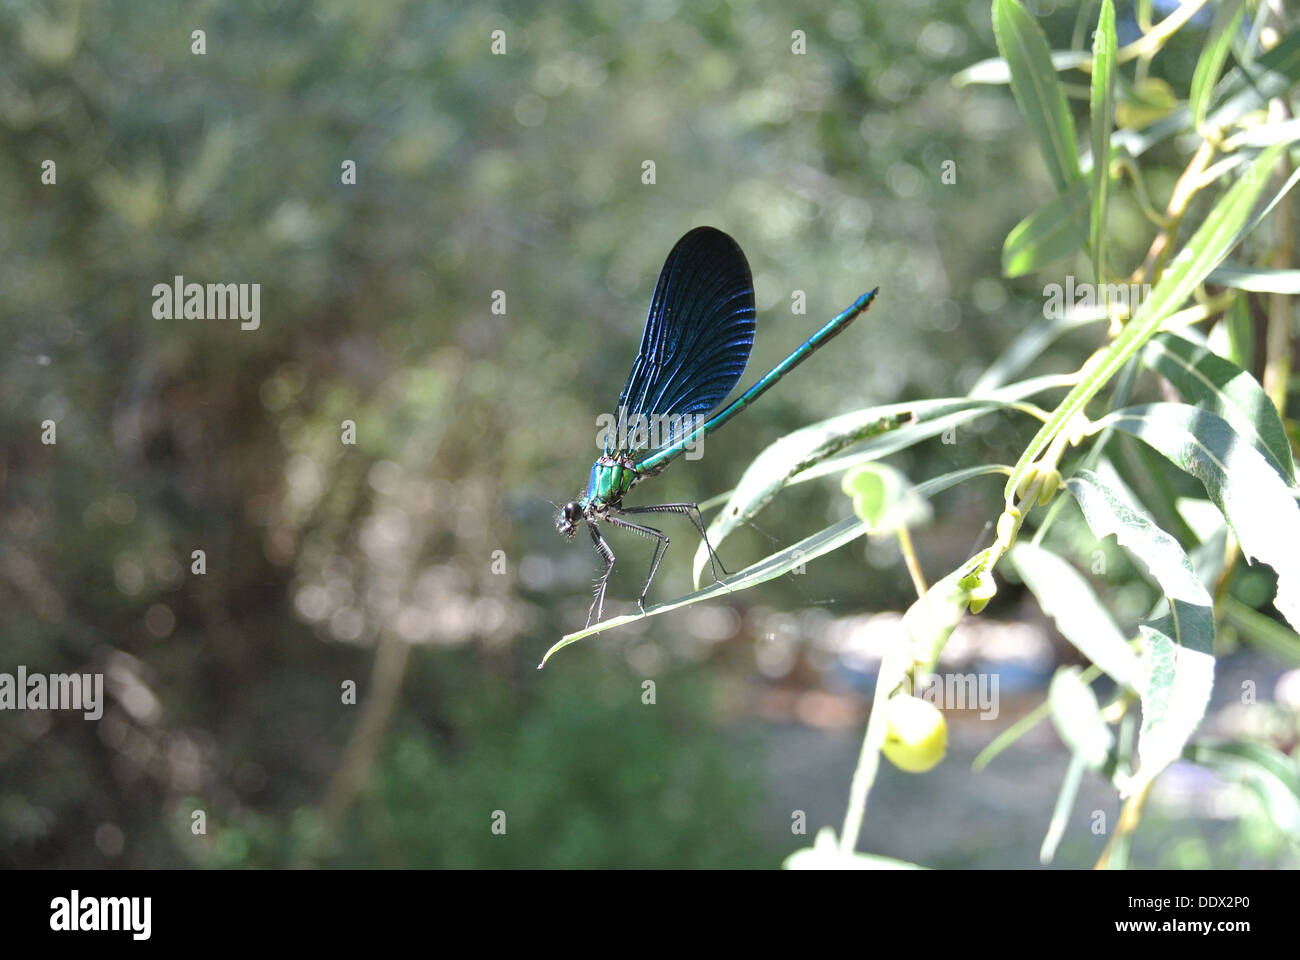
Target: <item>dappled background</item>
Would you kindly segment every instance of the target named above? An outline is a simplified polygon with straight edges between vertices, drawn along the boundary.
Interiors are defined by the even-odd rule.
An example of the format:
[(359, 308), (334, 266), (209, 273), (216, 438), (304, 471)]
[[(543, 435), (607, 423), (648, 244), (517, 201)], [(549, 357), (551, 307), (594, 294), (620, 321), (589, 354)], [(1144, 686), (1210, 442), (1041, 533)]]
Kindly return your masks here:
[[(553, 505), (579, 494), (596, 451), (596, 414), (610, 410), (631, 364), (656, 274), (673, 242), (693, 225), (714, 224), (739, 240), (755, 272), (759, 332), (746, 384), (864, 290), (882, 287), (873, 310), (688, 461), (636, 491), (637, 502), (705, 499), (728, 490), (767, 443), (804, 424), (871, 404), (963, 393), (1018, 331), (1042, 315), (1042, 278), (1000, 279), (1001, 238), (1052, 189), (1005, 86), (955, 86), (954, 73), (995, 53), (987, 3), (523, 3), (289, 2), (257, 4), (6, 3), (0, 15), (0, 670), (104, 671), (109, 695), (100, 722), (71, 713), (0, 714), (0, 864), (39, 866), (772, 866), (842, 814), (871, 682), (861, 651), (915, 595), (894, 543), (859, 542), (763, 587), (587, 639), (534, 670), (544, 650), (585, 621), (596, 555), (556, 535)], [(1039, 699), (1063, 647), (1013, 585), (957, 645), (1006, 665), (999, 721), (954, 716), (952, 757), (927, 779), (885, 770), (864, 829), (863, 848), (932, 865), (1033, 865), (1067, 755), (1047, 724), (978, 776), (969, 758)], [(852, 512), (833, 479), (791, 488), (720, 551), (733, 571)], [(1000, 481), (986, 480), (939, 496), (932, 525), (915, 533), (923, 567), (935, 578), (969, 555), (998, 509)], [(1015, 457), (1036, 424), (998, 413), (894, 458), (913, 478)], [(1148, 854), (1163, 866), (1273, 861), (1271, 835), (1198, 806), (1198, 819)], [(154, 318), (152, 288), (179, 275), (196, 282), (261, 283), (261, 322)], [(620, 558), (606, 613), (632, 610), (649, 552), (642, 540), (613, 537)], [(694, 536), (667, 519), (674, 542), (651, 599), (688, 593)], [(1073, 370), (1100, 339), (1096, 329), (1045, 355), (1041, 371)], [(1105, 840), (1079, 828), (1066, 837), (1058, 863), (1089, 865)], [(1073, 11), (1036, 4), (1059, 48), (1078, 30)], [(1080, 811), (1118, 809), (1107, 783), (1086, 783)], [(1163, 198), (1176, 172), (1155, 166), (1147, 186)], [(1118, 205), (1133, 225), (1133, 250), (1146, 249), (1140, 215)], [(1199, 41), (1167, 61), (1191, 71)], [(41, 183), (43, 161), (56, 161), (57, 183)], [(57, 443), (41, 443), (44, 420), (57, 423)]]

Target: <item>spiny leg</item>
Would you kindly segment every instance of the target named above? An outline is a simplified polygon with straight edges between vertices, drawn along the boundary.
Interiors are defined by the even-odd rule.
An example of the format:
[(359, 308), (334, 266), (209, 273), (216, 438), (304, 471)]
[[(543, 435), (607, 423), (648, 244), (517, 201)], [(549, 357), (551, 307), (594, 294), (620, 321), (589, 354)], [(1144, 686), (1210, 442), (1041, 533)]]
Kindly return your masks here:
[(709, 542), (700, 511), (697, 504), (683, 502), (635, 507), (622, 507), (620, 512), (629, 514), (646, 513), (675, 513), (687, 515), (700, 534), (708, 550), (712, 572), (716, 581), (720, 581), (717, 571), (720, 567), (724, 575), (730, 575)]
[(669, 537), (658, 530), (630, 522), (608, 514), (604, 520), (614, 525), (634, 532), (642, 536), (655, 538), (657, 541), (648, 576), (638, 601), (639, 610), (645, 614), (644, 601), (662, 558), (665, 553), (670, 541)]
[(594, 599), (589, 611), (586, 627), (591, 627), (593, 612), (598, 623), (603, 613), (603, 603), (607, 582), (614, 566), (615, 556), (613, 552), (597, 529), (597, 525), (593, 522), (589, 522), (589, 529), (595, 549), (606, 562), (606, 568), (602, 577), (595, 581)]

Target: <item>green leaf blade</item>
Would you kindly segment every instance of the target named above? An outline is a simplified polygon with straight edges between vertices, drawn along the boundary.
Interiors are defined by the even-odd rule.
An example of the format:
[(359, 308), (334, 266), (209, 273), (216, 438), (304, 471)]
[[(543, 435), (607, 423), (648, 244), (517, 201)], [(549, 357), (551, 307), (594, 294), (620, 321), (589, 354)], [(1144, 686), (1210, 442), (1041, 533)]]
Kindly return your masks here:
[(1077, 474), (1066, 481), (1066, 487), (1078, 503), (1090, 528), (1099, 541), (1113, 534), (1119, 544), (1143, 561), (1167, 597), (1209, 609), (1212, 604), (1208, 591), (1196, 576), (1186, 553), (1174, 538), (1156, 525), (1145, 513), (1114, 487), (1105, 483), (1096, 473), (1081, 469)]
[(1300, 504), (1272, 464), (1219, 415), (1183, 404), (1155, 403), (1121, 409), (1107, 418), (1107, 424), (1136, 436), (1183, 470), (1198, 479), (1225, 516), (1248, 560), (1263, 560), (1277, 572), (1278, 582), (1274, 605), (1294, 628), (1300, 625)]
[(1182, 394), (1185, 400), (1201, 404), (1224, 419), (1272, 464), (1288, 485), (1295, 483), (1294, 463), (1285, 429), (1274, 405), (1261, 386), (1250, 374), (1207, 348), (1170, 333), (1160, 333), (1147, 344), (1144, 353), (1145, 364), (1168, 379)]
[[(962, 70), (953, 77), (953, 84), (958, 87), (970, 85), (1006, 85), (1011, 83), (1011, 72), (1006, 60), (1001, 57), (994, 57), (976, 63)], [(1050, 56), (1053, 69), (1059, 71), (1084, 68), (1091, 63), (1092, 57), (1084, 51), (1072, 50), (1052, 51)]]
[(1093, 44), (1093, 70), (1090, 94), (1090, 128), (1093, 159), (1092, 180), (1092, 213), (1090, 223), (1090, 247), (1094, 264), (1095, 278), (1098, 283), (1105, 283), (1105, 226), (1108, 201), (1110, 141), (1114, 112), (1114, 75), (1117, 57), (1117, 41), (1113, 0), (1103, 0)]
[(1267, 816), (1283, 833), (1293, 838), (1300, 837), (1300, 768), (1294, 759), (1267, 744), (1236, 740), (1211, 740), (1188, 745), (1184, 753), (1186, 759), (1210, 768), (1227, 779), (1240, 782), (1253, 791), (1260, 800)]
[(547, 651), (537, 669), (542, 668), (557, 651), (579, 640), (634, 621), (662, 614), (706, 600), (748, 589), (787, 573), (799, 566), (841, 547), (867, 533), (867, 525), (854, 516), (841, 521), (761, 560), (722, 581), (717, 582), (678, 599), (648, 607), (645, 612), (611, 618), (565, 636)]
[(1119, 684), (1140, 693), (1145, 685), (1140, 661), (1086, 579), (1063, 558), (1047, 549), (1022, 541), (1014, 545), (1008, 556), (1017, 573), (1036, 598), (1044, 613), (1053, 620), (1059, 632), (1089, 660)]
[(1077, 667), (1061, 667), (1055, 673), (1050, 684), (1048, 698), (1052, 720), (1061, 738), (1075, 757), (1079, 758), (1089, 770), (1101, 770), (1106, 763), (1115, 739), (1101, 715), (1100, 706), (1093, 690), (1082, 678), (1082, 671)]
[(1078, 503), (1090, 528), (1099, 541), (1113, 533), (1120, 545), (1144, 563), (1168, 600), (1171, 615), (1157, 622), (1138, 625), (1144, 641), (1142, 659), (1146, 681), (1142, 692), (1143, 720), (1138, 743), (1139, 769), (1123, 790), (1127, 795), (1138, 789), (1177, 758), (1203, 718), (1212, 690), (1215, 664), (1212, 600), (1178, 541), (1157, 526), (1126, 494), (1090, 471), (1081, 470), (1065, 484)]
[[(786, 486), (841, 472), (859, 464), (877, 460), (996, 410), (1014, 409), (1020, 399), (1052, 386), (1053, 378), (1036, 378), (998, 389), (979, 399), (943, 398), (870, 407), (813, 424), (782, 437), (767, 447), (750, 463), (718, 515), (708, 524), (708, 538), (715, 551), (728, 535), (754, 516)], [(693, 561), (693, 582), (698, 584), (709, 564), (708, 550), (701, 541)]]
[(1214, 671), (1214, 658), (1177, 641), (1178, 629), (1172, 616), (1140, 625), (1143, 642), (1143, 660), (1147, 667), (1148, 688), (1142, 699), (1143, 716), (1138, 745), (1139, 768), (1122, 792), (1124, 796), (1132, 795), (1153, 779), (1180, 755), (1203, 718), (1212, 690)]
[(1073, 253), (1082, 247), (1088, 238), (1088, 190), (1086, 181), (1079, 180), (1069, 186), (1067, 190), (1016, 224), (1005, 238), (1002, 251), (1002, 270), (1005, 277), (1022, 276)]
[(993, 0), (993, 27), (999, 51), (1009, 66), (1012, 90), (1022, 115), (1038, 143), (1058, 192), (1063, 192), (1080, 177), (1077, 149), (1065, 94), (1054, 67), (1050, 49), (1041, 28), (1016, 0)]
[(1300, 294), (1300, 270), (1279, 268), (1249, 267), (1238, 264), (1224, 263), (1211, 272), (1207, 278), (1208, 282), (1245, 291), (1290, 294)]
[(1218, 80), (1244, 12), (1244, 5), (1234, 0), (1222, 5), (1218, 10), (1195, 68), (1189, 92), (1189, 104), (1194, 128), (1198, 128), (1204, 123), (1213, 91)]
[(1224, 624), (1233, 628), (1252, 645), (1262, 650), (1274, 659), (1291, 668), (1300, 667), (1300, 635), (1268, 616), (1254, 609), (1231, 596), (1224, 596), (1221, 607)]

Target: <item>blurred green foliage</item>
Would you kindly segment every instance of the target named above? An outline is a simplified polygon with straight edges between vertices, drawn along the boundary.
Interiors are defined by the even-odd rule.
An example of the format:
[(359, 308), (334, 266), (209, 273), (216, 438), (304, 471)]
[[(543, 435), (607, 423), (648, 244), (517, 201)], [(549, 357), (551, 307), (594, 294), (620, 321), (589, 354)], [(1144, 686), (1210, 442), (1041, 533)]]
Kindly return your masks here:
[[(761, 823), (761, 750), (729, 722), (728, 682), (751, 669), (747, 654), (700, 667), (719, 631), (687, 617), (595, 645), (540, 675), (532, 669), (542, 650), (583, 617), (594, 558), (555, 537), (551, 505), (579, 489), (595, 451), (596, 417), (618, 396), (662, 256), (689, 227), (708, 222), (735, 235), (755, 268), (760, 328), (751, 379), (869, 286), (882, 286), (880, 305), (846, 337), (710, 445), (710, 454), (655, 481), (663, 499), (700, 499), (727, 488), (764, 444), (797, 426), (871, 402), (960, 393), (1041, 306), (1037, 289), (998, 280), (1001, 237), (1051, 184), (1017, 139), (1018, 115), (1002, 88), (954, 88), (955, 71), (994, 52), (987, 5), (943, 0), (902, 4), (583, 2), (561, 6), (288, 0), (240, 5), (0, 2), (0, 650), (0, 669), (105, 671), (110, 697), (98, 725), (71, 714), (0, 715), (0, 864), (31, 866), (757, 866), (777, 863), (768, 838), (789, 831), (788, 813)], [(898, 604), (910, 586), (892, 554), (863, 578), (860, 555), (845, 550), (800, 582), (772, 582), (761, 600), (777, 608), (836, 602), (840, 611)], [(374, 649), (384, 642), (413, 645), (366, 778), (335, 824), (321, 807), (373, 686)], [(191, 281), (261, 283), (261, 325), (154, 318), (151, 289), (179, 274)], [(737, 559), (808, 533), (848, 509), (831, 485), (808, 484), (729, 549)], [(959, 453), (943, 445), (910, 455), (938, 473), (1026, 441), (1026, 425), (992, 417)], [(954, 495), (924, 552), (955, 562), (979, 529), (969, 510), (987, 498)], [(685, 590), (690, 552), (678, 533), (655, 589)], [(723, 635), (751, 645), (750, 596)], [(609, 596), (631, 600), (641, 563), (631, 562)], [(791, 315), (792, 291), (807, 291), (808, 315)], [(340, 444), (341, 421), (357, 423), (357, 446)], [(507, 55), (490, 55), (491, 31), (505, 30)], [(640, 703), (647, 675), (659, 684), (656, 706)], [(39, 442), (44, 419), (57, 422), (57, 445)], [(507, 811), (507, 835), (490, 833), (495, 809)], [(339, 702), (346, 681), (358, 684), (359, 705)], [(490, 312), (493, 290), (507, 293), (506, 315)], [(792, 31), (806, 32), (807, 54), (791, 53)], [(45, 160), (57, 162), (57, 184), (41, 184)], [(940, 182), (946, 160), (957, 161), (957, 184)], [(640, 183), (643, 161), (656, 162), (655, 185)], [(205, 30), (206, 53), (191, 53), (193, 30)], [(346, 160), (356, 161), (356, 185), (340, 182)], [(206, 812), (207, 834), (193, 834), (193, 811)], [(1068, 12), (1049, 27), (1069, 37)]]
[[(0, 4), (0, 329), (0, 472), (4, 486), (0, 586), (4, 662), (50, 671), (104, 669), (111, 692), (104, 722), (0, 716), (0, 861), (11, 865), (282, 864), (313, 854), (315, 813), (361, 707), (340, 707), (340, 683), (355, 680), (365, 701), (371, 647), (383, 635), (413, 641), (412, 674), (462, 676), (464, 695), (494, 706), (451, 717), (441, 695), (407, 677), (373, 778), (321, 862), (691, 865), (771, 863), (741, 825), (753, 759), (676, 696), (641, 708), (638, 670), (605, 671), (581, 689), (531, 670), (539, 652), (582, 613), (591, 558), (554, 537), (550, 505), (580, 485), (594, 450), (595, 417), (617, 396), (662, 255), (689, 226), (711, 222), (740, 238), (756, 271), (762, 329), (752, 368), (763, 369), (870, 284), (883, 283), (890, 306), (890, 363), (880, 363), (872, 328), (769, 401), (705, 460), (664, 475), (663, 495), (702, 497), (734, 480), (741, 462), (788, 428), (866, 400), (924, 393), (956, 375), (1008, 298), (990, 281), (972, 306), (954, 278), (996, 274), (996, 238), (1015, 218), (1010, 209), (987, 223), (987, 196), (939, 186), (939, 163), (955, 156), (969, 185), (1020, 164), (1004, 134), (1015, 113), (993, 92), (970, 101), (948, 81), (957, 66), (992, 49), (986, 11), (953, 2), (918, 8), (764, 4), (471, 4), (291, 2), (254, 4)], [(191, 281), (261, 283), (262, 326), (153, 318), (151, 288), (179, 274)], [(548, 825), (562, 807), (575, 817), (543, 851), (492, 843), (487, 817), (498, 806)], [(648, 728), (556, 697), (619, 693), (659, 724), (685, 724), (671, 748)], [(828, 491), (810, 491), (771, 535), (797, 535), (801, 513), (834, 509)], [(829, 563), (813, 598), (834, 597), (861, 578)], [(436, 770), (488, 787), (495, 779), (516, 798), (462, 793)], [(665, 565), (662, 589), (686, 583), (687, 549)], [(483, 838), (450, 840), (437, 823), (481, 823)], [(949, 216), (965, 208), (966, 233), (934, 215), (941, 189)], [(646, 643), (672, 650), (681, 628), (667, 624)], [(188, 813), (207, 811), (208, 837), (195, 840)], [(790, 315), (791, 290), (807, 290), (808, 316)], [(341, 420), (357, 422), (358, 446), (339, 444)], [(57, 421), (57, 446), (39, 443), (42, 420)], [(494, 29), (506, 31), (507, 56), (489, 54)], [(792, 30), (806, 31), (808, 54), (791, 54)], [(357, 185), (341, 184), (342, 161), (356, 161)], [(645, 159), (657, 162), (657, 184), (640, 184)], [(507, 315), (489, 312), (496, 289), (507, 292)], [(507, 575), (491, 573), (492, 551), (505, 551)], [(207, 574), (191, 573), (193, 550), (205, 550)], [(42, 161), (53, 159), (57, 184), (41, 184)], [(205, 30), (206, 54), (191, 53), (193, 30)], [(671, 656), (658, 682), (679, 684)], [(475, 655), (509, 664), (475, 670)], [(796, 603), (808, 592), (774, 585)]]
[(751, 738), (713, 735), (708, 678), (699, 670), (678, 672), (671, 680), (673, 703), (647, 705), (624, 694), (630, 684), (622, 670), (579, 665), (521, 702), (507, 685), (487, 679), (469, 658), (453, 654), (411, 676), (412, 686), (436, 690), (436, 715), (412, 703), (393, 729), (376, 777), (366, 787), (337, 837), (329, 836), (315, 807), (301, 807), (284, 823), (262, 816), (249, 816), (218, 832), (196, 860), (211, 866), (342, 866), (372, 868), (471, 867), (642, 868), (766, 866), (778, 856), (757, 828), (755, 802), (759, 789), (758, 748)]

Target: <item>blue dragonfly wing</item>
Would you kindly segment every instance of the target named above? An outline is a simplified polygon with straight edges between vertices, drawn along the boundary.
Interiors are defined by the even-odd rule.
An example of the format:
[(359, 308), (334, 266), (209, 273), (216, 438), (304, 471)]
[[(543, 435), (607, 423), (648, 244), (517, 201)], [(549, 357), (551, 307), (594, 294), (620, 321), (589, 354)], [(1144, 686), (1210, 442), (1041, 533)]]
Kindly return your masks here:
[(681, 432), (665, 428), (686, 416), (707, 414), (730, 393), (745, 371), (756, 329), (753, 284), (750, 268), (738, 244), (728, 235), (712, 227), (697, 227), (686, 234), (675, 244), (661, 271), (650, 306), (638, 355), (618, 401), (627, 425), (635, 427), (640, 418), (659, 417), (660, 429), (656, 433), (629, 430), (630, 437), (621, 437), (611, 430), (606, 446), (607, 453), (669, 443)]

